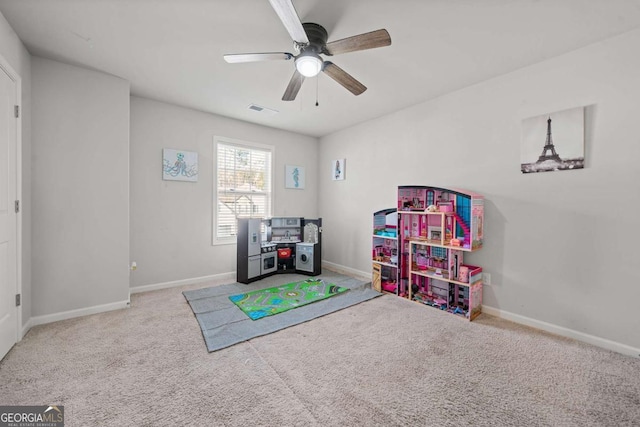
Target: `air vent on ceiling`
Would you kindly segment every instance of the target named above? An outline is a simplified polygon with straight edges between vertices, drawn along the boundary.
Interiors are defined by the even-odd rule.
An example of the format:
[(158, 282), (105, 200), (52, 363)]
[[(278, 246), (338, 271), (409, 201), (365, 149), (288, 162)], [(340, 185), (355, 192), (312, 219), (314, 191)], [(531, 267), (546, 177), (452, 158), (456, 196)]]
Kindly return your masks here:
[(278, 111), (265, 107), (254, 104), (250, 104), (247, 109), (264, 114), (270, 116), (274, 115), (278, 113)]

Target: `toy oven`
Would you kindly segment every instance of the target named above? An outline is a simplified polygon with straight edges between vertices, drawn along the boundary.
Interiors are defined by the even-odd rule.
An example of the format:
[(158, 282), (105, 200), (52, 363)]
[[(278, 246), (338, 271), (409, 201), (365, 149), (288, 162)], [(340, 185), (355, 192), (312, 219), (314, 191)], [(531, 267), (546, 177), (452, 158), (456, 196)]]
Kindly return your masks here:
[(262, 253), (261, 258), (261, 274), (263, 275), (278, 271), (277, 270), (277, 252), (272, 252)]

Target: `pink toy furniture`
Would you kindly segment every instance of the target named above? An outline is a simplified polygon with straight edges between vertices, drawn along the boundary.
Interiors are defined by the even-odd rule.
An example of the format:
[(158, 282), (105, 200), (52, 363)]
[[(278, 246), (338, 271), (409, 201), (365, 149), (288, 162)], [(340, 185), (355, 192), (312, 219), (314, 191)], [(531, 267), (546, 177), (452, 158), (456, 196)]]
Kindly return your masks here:
[(397, 235), (397, 294), (426, 305), (435, 307), (471, 321), (481, 313), (482, 295), (482, 268), (463, 263), (467, 256), (483, 247), (484, 235), (484, 199), (482, 195), (461, 189), (426, 186), (417, 186), (407, 185), (398, 187), (396, 212), (399, 233)]

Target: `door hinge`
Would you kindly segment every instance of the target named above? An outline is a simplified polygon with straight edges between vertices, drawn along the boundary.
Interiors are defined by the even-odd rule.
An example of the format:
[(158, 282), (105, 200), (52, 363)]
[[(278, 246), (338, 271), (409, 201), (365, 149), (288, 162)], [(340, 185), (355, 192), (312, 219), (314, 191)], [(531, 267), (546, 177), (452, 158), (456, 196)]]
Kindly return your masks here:
[(15, 200), (15, 213), (19, 213), (20, 209), (20, 204), (19, 200)]
[(16, 294), (15, 298), (16, 306), (20, 306), (21, 304), (21, 294)]
[(20, 107), (17, 105), (15, 105), (14, 108), (15, 118), (19, 118), (19, 113)]

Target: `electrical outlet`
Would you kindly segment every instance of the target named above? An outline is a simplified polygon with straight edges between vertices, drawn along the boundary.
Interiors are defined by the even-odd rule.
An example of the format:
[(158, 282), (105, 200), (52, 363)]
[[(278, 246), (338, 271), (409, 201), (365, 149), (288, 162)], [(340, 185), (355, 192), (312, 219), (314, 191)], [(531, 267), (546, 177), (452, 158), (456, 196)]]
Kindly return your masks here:
[(488, 273), (484, 273), (483, 271), (482, 276), (482, 280), (484, 285), (491, 285), (491, 275)]
[(130, 270), (131, 269), (133, 271), (135, 271), (137, 268), (137, 264), (134, 260), (131, 264)]

